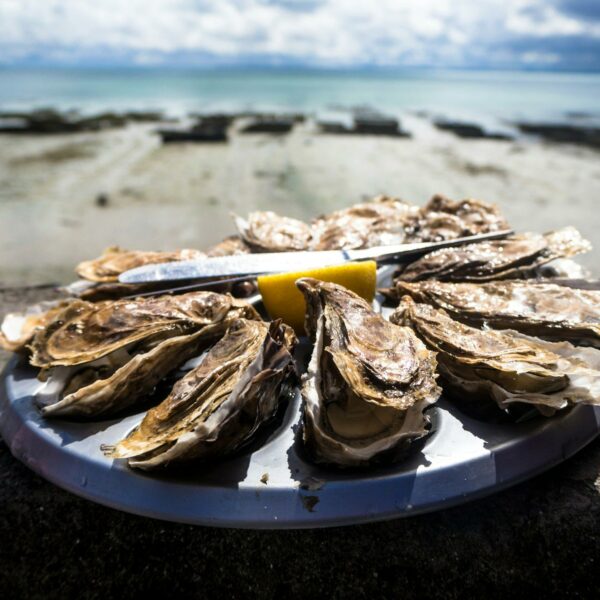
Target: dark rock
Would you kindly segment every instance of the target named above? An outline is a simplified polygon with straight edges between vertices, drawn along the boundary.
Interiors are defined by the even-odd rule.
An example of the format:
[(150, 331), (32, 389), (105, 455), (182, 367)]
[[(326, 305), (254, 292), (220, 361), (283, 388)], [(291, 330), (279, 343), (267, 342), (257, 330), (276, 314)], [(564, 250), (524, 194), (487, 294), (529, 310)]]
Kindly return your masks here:
[(353, 127), (349, 128), (342, 123), (331, 121), (318, 121), (317, 124), (322, 133), (337, 134), (375, 135), (397, 137), (410, 137), (409, 133), (401, 129), (399, 121), (394, 118), (388, 117), (375, 113), (365, 113), (360, 116), (355, 116)]
[(193, 126), (186, 130), (180, 129), (159, 129), (157, 133), (161, 136), (163, 143), (190, 142), (202, 143), (211, 142), (223, 142), (227, 141), (227, 130), (231, 121), (230, 117), (223, 115), (213, 115), (203, 117), (196, 122)]
[(136, 122), (158, 122), (166, 120), (163, 111), (129, 111), (122, 114), (127, 121)]
[(76, 111), (61, 112), (54, 109), (41, 109), (28, 112), (8, 112), (0, 113), (0, 133), (40, 134), (64, 134), (82, 132), (100, 131), (111, 128), (119, 128), (124, 126), (129, 122), (146, 122), (163, 119), (162, 113), (154, 112), (138, 112), (132, 111), (124, 113), (118, 113), (109, 111), (87, 116), (81, 116)]
[(39, 134), (70, 133), (80, 131), (82, 128), (79, 124), (77, 119), (70, 114), (62, 113), (52, 109), (40, 109), (27, 113), (5, 113), (0, 116), (20, 120), (20, 125), (16, 127), (1, 127), (0, 132), (5, 133), (30, 133)]
[(241, 133), (260, 133), (283, 134), (289, 133), (295, 124), (295, 120), (290, 117), (262, 117), (255, 120), (248, 125), (241, 129)]
[(317, 121), (317, 125), (322, 133), (337, 134), (345, 134), (350, 133), (353, 131), (344, 124), (340, 122), (330, 121)]
[(600, 128), (557, 123), (533, 123), (519, 122), (515, 124), (523, 133), (537, 135), (546, 140), (559, 143), (570, 143), (595, 148), (600, 148)]
[(452, 132), (459, 137), (469, 139), (484, 139), (507, 140), (513, 140), (514, 138), (507, 134), (495, 132), (489, 132), (485, 130), (480, 126), (476, 124), (459, 122), (455, 121), (435, 120), (433, 125), (440, 130)]
[(394, 118), (387, 117), (376, 115), (367, 115), (354, 118), (354, 132), (360, 134), (381, 135), (399, 137), (411, 137), (407, 132), (401, 130), (399, 121)]
[(109, 197), (106, 193), (101, 193), (96, 196), (95, 202), (98, 207), (104, 207), (108, 206), (109, 202)]

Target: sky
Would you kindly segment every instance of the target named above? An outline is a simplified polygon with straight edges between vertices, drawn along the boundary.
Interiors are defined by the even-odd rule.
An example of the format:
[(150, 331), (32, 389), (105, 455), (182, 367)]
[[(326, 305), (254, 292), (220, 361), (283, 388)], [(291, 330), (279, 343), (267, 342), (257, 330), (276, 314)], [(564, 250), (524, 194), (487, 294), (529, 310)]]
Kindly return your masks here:
[(241, 65), (349, 68), (426, 66), (441, 67), (600, 70), (600, 0), (0, 0), (0, 65), (67, 66), (203, 66)]

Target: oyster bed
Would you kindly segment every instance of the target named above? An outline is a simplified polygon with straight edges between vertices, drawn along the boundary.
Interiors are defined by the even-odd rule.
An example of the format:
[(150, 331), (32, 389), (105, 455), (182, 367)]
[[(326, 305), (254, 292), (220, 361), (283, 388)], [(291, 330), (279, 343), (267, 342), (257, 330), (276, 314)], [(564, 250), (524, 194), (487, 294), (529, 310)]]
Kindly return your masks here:
[[(185, 285), (172, 296), (160, 284), (120, 285), (118, 274), (138, 265), (241, 253), (368, 247), (379, 244), (444, 240), (508, 227), (496, 207), (477, 200), (455, 202), (437, 195), (422, 209), (386, 196), (305, 223), (266, 211), (235, 218), (239, 234), (206, 251), (142, 252), (109, 248), (100, 258), (80, 264), (76, 272), (86, 280), (68, 288), (75, 298), (5, 318), (0, 337), (3, 347), (31, 356), (30, 365), (41, 368), (38, 376), (23, 360), (12, 362), (5, 379), (0, 426), (14, 454), (57, 483), (91, 498), (136, 512), (182, 521), (261, 527), (326, 525), (384, 518), (442, 507), (503, 487), (558, 462), (598, 435), (600, 395), (600, 290), (555, 276), (582, 272), (570, 258), (591, 248), (573, 227), (545, 234), (521, 233), (506, 239), (431, 252), (406, 265), (379, 268), (378, 285), (392, 306), (381, 295), (373, 306), (341, 286), (312, 279), (296, 281), (307, 302), (305, 327), (309, 337), (299, 340), (290, 328), (277, 320), (268, 323), (259, 296), (250, 303), (239, 298), (254, 292), (254, 282), (212, 282), (212, 291), (190, 291)], [(347, 506), (334, 499), (343, 492)], [(255, 503), (264, 502), (262, 518)], [(82, 473), (76, 485), (72, 473)]]

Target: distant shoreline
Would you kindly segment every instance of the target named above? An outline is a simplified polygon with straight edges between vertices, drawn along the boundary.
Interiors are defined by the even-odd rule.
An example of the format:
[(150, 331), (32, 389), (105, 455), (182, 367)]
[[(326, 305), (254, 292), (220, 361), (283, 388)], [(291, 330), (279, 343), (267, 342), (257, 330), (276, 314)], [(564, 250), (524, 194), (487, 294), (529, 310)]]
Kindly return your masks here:
[[(191, 113), (185, 118), (177, 118), (160, 111), (105, 111), (87, 114), (75, 110), (65, 111), (49, 108), (20, 111), (0, 111), (0, 134), (29, 135), (67, 134), (79, 132), (91, 132), (123, 127), (132, 123), (155, 123), (163, 128), (158, 130), (164, 141), (227, 141), (227, 129), (240, 121), (249, 121), (239, 130), (260, 133), (289, 133), (296, 122), (312, 121), (316, 132), (331, 134), (380, 135), (412, 137), (412, 132), (404, 128), (402, 119), (368, 106), (348, 107), (338, 106), (330, 108), (330, 114), (337, 113), (337, 117), (321, 119), (314, 115), (297, 112), (293, 113), (250, 111), (251, 110), (214, 113)], [(465, 139), (490, 139), (510, 141), (522, 139), (527, 136), (550, 142), (575, 144), (600, 150), (600, 127), (595, 124), (592, 114), (583, 112), (570, 112), (564, 121), (526, 121), (504, 122), (499, 126), (490, 125), (473, 120), (466, 121), (446, 118), (434, 115), (427, 111), (410, 111), (410, 115), (429, 121), (435, 128)]]
[(600, 72), (524, 71), (409, 68), (398, 70), (302, 69), (236, 68), (188, 69), (149, 67), (136, 69), (120, 68), (24, 69), (5, 67), (0, 69), (0, 110), (9, 111), (49, 107), (60, 110), (77, 109), (85, 115), (103, 111), (162, 110), (166, 115), (181, 118), (191, 112), (202, 113), (258, 111), (263, 112), (299, 112), (323, 118), (336, 107), (370, 106), (396, 118), (402, 118), (405, 114), (423, 110), (442, 118), (453, 120), (498, 123), (504, 121), (545, 122), (568, 121), (570, 113), (585, 114), (600, 123), (600, 111), (596, 100), (600, 95)]

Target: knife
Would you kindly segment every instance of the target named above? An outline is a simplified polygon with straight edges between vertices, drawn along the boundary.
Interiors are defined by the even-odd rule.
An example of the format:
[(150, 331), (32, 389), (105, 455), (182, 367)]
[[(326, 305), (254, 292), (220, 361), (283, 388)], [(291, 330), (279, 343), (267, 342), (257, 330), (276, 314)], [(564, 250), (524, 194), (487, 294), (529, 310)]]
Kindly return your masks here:
[(247, 254), (145, 265), (126, 271), (119, 276), (119, 282), (129, 284), (184, 280), (199, 280), (229, 277), (251, 277), (267, 274), (298, 271), (342, 264), (352, 261), (376, 260), (379, 264), (398, 263), (413, 260), (419, 256), (435, 250), (488, 240), (501, 239), (513, 234), (513, 229), (481, 234), (437, 242), (422, 242), (407, 244), (379, 246), (365, 249), (353, 250), (310, 251)]

